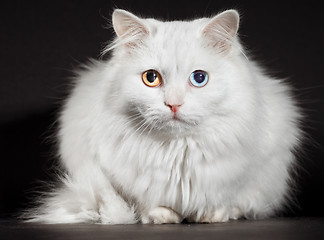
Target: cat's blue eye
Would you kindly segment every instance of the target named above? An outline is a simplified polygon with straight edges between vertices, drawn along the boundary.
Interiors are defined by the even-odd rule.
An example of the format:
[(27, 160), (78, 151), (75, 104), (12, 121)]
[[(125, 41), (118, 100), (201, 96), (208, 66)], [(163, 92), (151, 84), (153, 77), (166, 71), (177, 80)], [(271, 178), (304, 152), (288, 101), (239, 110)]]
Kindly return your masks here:
[(192, 72), (189, 78), (191, 84), (196, 87), (202, 87), (206, 85), (208, 81), (208, 75), (205, 71), (199, 70), (195, 70), (197, 71)]

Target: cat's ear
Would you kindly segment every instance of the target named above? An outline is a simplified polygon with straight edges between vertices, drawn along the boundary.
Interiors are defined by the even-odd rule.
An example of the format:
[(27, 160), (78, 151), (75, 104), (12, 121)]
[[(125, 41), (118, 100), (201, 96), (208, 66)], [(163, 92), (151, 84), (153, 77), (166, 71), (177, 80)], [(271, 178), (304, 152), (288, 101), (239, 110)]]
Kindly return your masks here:
[(239, 13), (235, 10), (228, 10), (219, 14), (214, 17), (204, 26), (202, 30), (202, 34), (207, 40), (209, 45), (213, 46), (222, 52), (226, 52), (230, 49), (234, 42), (235, 37), (236, 37), (239, 26)]
[(113, 27), (115, 32), (119, 39), (124, 40), (126, 40), (127, 43), (131, 45), (136, 45), (136, 41), (137, 41), (144, 37), (144, 36), (149, 34), (149, 30), (148, 28), (142, 20), (138, 17), (124, 10), (118, 9), (117, 9), (113, 12), (112, 19)]

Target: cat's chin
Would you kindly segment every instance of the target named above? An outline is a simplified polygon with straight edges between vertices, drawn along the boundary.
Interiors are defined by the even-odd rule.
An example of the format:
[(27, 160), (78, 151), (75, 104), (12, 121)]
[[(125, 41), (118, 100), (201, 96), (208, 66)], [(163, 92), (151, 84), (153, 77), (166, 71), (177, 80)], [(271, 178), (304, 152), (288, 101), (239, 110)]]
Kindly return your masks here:
[[(140, 111), (139, 113), (134, 113), (136, 121), (131, 122), (135, 127), (135, 131), (141, 135), (144, 133), (149, 134), (156, 136), (160, 136), (175, 137), (191, 135), (191, 134), (196, 133), (201, 123), (201, 119), (195, 118), (189, 118), (185, 115), (181, 114), (163, 114), (155, 115), (154, 118), (144, 112)], [(140, 116), (137, 115), (140, 113)]]
[(176, 117), (172, 117), (164, 121), (156, 130), (160, 133), (158, 134), (167, 135), (171, 137), (177, 136), (183, 136), (191, 134), (197, 130), (197, 125), (195, 122), (187, 120), (182, 118)]

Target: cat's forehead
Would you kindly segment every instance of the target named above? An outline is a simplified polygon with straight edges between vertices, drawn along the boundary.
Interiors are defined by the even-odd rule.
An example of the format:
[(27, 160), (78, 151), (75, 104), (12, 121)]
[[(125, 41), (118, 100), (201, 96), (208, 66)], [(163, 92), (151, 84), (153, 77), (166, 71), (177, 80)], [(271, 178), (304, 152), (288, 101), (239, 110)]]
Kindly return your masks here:
[(207, 19), (199, 19), (191, 21), (172, 21), (164, 22), (151, 19), (149, 19), (149, 24), (150, 22), (152, 32), (151, 32), (153, 36), (157, 36), (161, 38), (182, 40), (181, 37), (184, 36), (198, 36)]
[(192, 21), (180, 21), (162, 22), (154, 20), (151, 20), (150, 24), (152, 29), (150, 38), (148, 42), (150, 49), (156, 57), (157, 64), (161, 67), (165, 66), (165, 68), (170, 67), (170, 65), (176, 65), (178, 69), (181, 69), (187, 67), (189, 62), (193, 64), (197, 55), (198, 55), (201, 48), (201, 31), (203, 26), (206, 19), (199, 19)]

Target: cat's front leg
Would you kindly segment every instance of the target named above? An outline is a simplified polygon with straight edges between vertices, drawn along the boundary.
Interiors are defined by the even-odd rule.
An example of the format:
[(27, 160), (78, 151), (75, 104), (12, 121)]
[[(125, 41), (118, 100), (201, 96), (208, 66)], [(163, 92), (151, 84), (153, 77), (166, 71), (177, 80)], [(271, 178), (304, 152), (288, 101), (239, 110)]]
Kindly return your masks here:
[(141, 218), (141, 222), (144, 224), (148, 224), (152, 223), (157, 224), (176, 223), (181, 223), (182, 219), (182, 218), (180, 215), (170, 208), (161, 206), (149, 210), (147, 214), (143, 214)]

